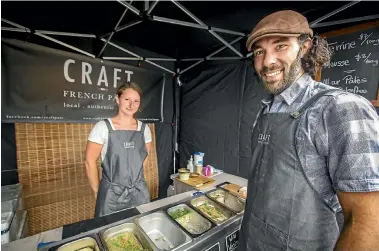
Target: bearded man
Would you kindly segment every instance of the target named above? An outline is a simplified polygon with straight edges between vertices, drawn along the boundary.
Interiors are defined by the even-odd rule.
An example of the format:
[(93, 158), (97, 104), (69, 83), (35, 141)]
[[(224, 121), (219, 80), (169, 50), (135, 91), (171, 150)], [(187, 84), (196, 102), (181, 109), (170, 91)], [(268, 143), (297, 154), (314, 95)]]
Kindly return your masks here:
[[(247, 49), (253, 51), (254, 67), (267, 92), (271, 94), (271, 98), (262, 102), (262, 107), (255, 122), (252, 137), (252, 155), (247, 192), (246, 206), (242, 224), (239, 250), (246, 251), (265, 250), (269, 251), (282, 250), (326, 251), (331, 250), (379, 250), (379, 118), (372, 104), (364, 98), (318, 82), (313, 79), (319, 69), (329, 63), (331, 55), (326, 40), (318, 36), (314, 36), (305, 17), (295, 11), (279, 11), (264, 18), (254, 28), (247, 41)], [(342, 221), (337, 220), (343, 214)]]

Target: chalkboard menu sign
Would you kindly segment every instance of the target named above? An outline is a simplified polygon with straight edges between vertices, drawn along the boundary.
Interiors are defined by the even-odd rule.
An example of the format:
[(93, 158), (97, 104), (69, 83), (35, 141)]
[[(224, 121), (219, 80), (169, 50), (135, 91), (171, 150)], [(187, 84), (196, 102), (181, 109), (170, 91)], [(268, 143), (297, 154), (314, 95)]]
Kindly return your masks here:
[(219, 242), (213, 245), (209, 248), (204, 251), (220, 251), (220, 246)]
[(343, 90), (357, 94), (362, 96), (369, 100), (376, 100), (379, 83), (379, 26), (343, 35), (333, 36), (327, 38), (329, 46), (333, 53), (330, 65), (322, 70), (321, 77), (323, 83), (339, 88)]
[(237, 250), (239, 242), (239, 231), (237, 228), (237, 230), (230, 234), (231, 235), (226, 236), (226, 250), (229, 251)]

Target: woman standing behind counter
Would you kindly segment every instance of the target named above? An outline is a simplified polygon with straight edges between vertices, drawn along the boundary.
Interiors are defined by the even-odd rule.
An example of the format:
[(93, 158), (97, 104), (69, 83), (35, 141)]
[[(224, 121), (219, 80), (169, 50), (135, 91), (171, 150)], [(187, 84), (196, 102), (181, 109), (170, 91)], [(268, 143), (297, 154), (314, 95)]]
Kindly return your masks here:
[[(96, 198), (95, 217), (99, 217), (105, 215), (121, 210), (147, 203), (151, 200), (144, 176), (143, 167), (147, 157), (150, 147), (151, 137), (151, 132), (148, 126), (135, 118), (135, 114), (138, 110), (141, 102), (142, 92), (136, 83), (128, 83), (122, 85), (117, 89), (116, 102), (118, 106), (118, 114), (112, 118), (99, 121), (93, 128), (88, 138), (86, 154), (86, 169), (88, 178)], [(96, 163), (101, 154), (102, 178), (100, 183), (99, 176), (99, 172)]]

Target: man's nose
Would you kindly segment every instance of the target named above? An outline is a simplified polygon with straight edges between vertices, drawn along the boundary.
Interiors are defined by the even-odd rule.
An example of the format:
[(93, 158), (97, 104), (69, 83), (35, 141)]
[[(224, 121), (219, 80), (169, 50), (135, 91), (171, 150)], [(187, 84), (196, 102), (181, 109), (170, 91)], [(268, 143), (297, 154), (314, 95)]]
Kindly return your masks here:
[(267, 52), (264, 56), (263, 65), (268, 68), (272, 65), (277, 63), (277, 59), (275, 54), (274, 53)]

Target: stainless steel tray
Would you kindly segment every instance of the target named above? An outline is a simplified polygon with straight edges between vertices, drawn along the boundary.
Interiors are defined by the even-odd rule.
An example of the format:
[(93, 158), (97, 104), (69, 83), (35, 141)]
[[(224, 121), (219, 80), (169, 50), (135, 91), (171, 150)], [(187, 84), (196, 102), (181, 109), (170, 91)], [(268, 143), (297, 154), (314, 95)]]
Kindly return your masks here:
[(206, 196), (215, 201), (222, 204), (224, 206), (230, 210), (237, 214), (241, 214), (244, 212), (245, 208), (245, 201), (233, 195), (224, 189), (215, 189), (217, 190), (213, 190), (206, 193)]
[[(189, 233), (194, 237), (202, 234), (210, 229), (211, 229), (212, 225), (210, 221), (202, 216), (193, 209), (187, 205), (185, 204), (180, 204), (167, 209), (167, 212), (173, 220), (174, 220)], [(176, 211), (177, 210), (188, 210), (189, 212), (184, 216), (174, 219), (171, 215), (172, 213)]]
[[(236, 215), (235, 213), (216, 202), (212, 200), (204, 195), (200, 196), (190, 200), (189, 202), (191, 206), (195, 208), (198, 212), (207, 218), (214, 223), (214, 224), (219, 225), (225, 222)], [(212, 218), (212, 216), (200, 209), (198, 207), (206, 203), (212, 207), (213, 207), (219, 210), (224, 217), (226, 219), (216, 219)]]
[(135, 219), (135, 221), (138, 225), (147, 235), (158, 250), (175, 250), (183, 246), (192, 241), (191, 237), (183, 231), (180, 227), (175, 225), (166, 214), (162, 211), (158, 211)]
[(100, 231), (101, 242), (102, 240), (103, 244), (103, 245), (106, 250), (110, 250), (110, 249), (107, 245), (107, 241), (111, 238), (124, 233), (129, 232), (133, 233), (144, 249), (145, 250), (153, 251), (152, 245), (151, 245), (145, 236), (142, 232), (137, 226), (134, 222), (127, 222), (122, 224)]
[(75, 237), (68, 238), (51, 244), (47, 246), (41, 248), (38, 250), (51, 251), (75, 251), (86, 248), (90, 248), (90, 250), (97, 251), (99, 251), (104, 250), (101, 244), (101, 242), (98, 236), (99, 235), (92, 233), (94, 234), (83, 234), (79, 236)]

